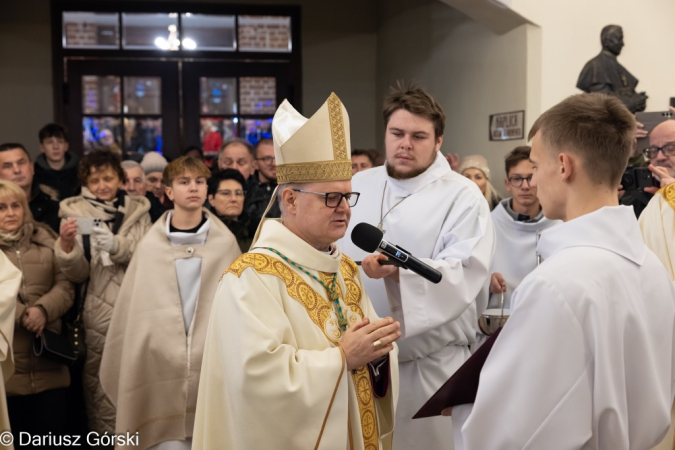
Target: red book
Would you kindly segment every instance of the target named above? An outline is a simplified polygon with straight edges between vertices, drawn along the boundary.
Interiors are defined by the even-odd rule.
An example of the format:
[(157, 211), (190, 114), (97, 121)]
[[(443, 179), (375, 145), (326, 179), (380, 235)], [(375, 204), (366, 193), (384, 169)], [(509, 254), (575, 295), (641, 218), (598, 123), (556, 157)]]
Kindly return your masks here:
[(414, 419), (437, 416), (441, 415), (441, 411), (446, 408), (464, 404), (474, 403), (478, 388), (480, 373), (495, 341), (501, 331), (500, 327), (494, 334), (490, 336), (466, 362), (457, 370), (425, 404), (412, 418)]

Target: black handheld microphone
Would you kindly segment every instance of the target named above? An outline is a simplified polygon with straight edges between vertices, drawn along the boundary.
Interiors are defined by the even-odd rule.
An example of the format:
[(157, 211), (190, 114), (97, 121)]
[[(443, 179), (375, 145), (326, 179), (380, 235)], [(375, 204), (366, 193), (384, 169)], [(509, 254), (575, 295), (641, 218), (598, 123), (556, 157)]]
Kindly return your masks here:
[(399, 266), (412, 271), (426, 279), (434, 283), (439, 283), (442, 277), (441, 273), (432, 267), (416, 258), (407, 251), (383, 239), (383, 233), (378, 228), (366, 223), (359, 223), (353, 229), (351, 235), (352, 242), (358, 247), (363, 250), (370, 253), (377, 251), (385, 255), (392, 260)]

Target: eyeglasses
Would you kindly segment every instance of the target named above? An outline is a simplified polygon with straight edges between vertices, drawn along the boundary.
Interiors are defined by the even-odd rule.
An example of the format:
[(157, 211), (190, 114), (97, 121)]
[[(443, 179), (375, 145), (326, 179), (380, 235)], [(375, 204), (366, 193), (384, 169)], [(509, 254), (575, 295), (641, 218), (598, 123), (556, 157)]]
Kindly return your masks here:
[(235, 190), (234, 192), (230, 190), (217, 190), (216, 193), (225, 197), (232, 197), (233, 195), (236, 197), (244, 197), (245, 195), (244, 191), (242, 190)]
[(275, 160), (275, 157), (270, 156), (266, 156), (261, 158), (256, 158), (257, 161), (261, 161), (265, 164), (268, 165), (272, 164)]
[(509, 183), (513, 186), (516, 187), (521, 187), (524, 181), (527, 181), (528, 186), (531, 186), (531, 181), (534, 175), (530, 175), (526, 177), (515, 176), (508, 178)]
[(297, 189), (293, 189), (294, 191), (304, 193), (310, 193), (324, 196), (326, 206), (330, 208), (337, 208), (341, 204), (343, 197), (347, 202), (350, 207), (354, 207), (357, 203), (360, 195), (360, 193), (355, 192), (351, 192), (344, 194), (337, 192), (331, 192), (325, 193), (315, 192)]
[(667, 157), (675, 156), (675, 143), (668, 143), (661, 147), (651, 146), (643, 150), (644, 156), (649, 159), (653, 159), (657, 157), (659, 151), (663, 152), (664, 156)]

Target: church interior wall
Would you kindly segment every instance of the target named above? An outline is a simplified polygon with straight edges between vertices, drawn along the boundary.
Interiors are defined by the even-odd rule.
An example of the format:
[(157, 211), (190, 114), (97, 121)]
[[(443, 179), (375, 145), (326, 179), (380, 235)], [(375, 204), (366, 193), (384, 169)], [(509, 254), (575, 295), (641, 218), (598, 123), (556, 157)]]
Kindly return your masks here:
[(675, 71), (675, 40), (668, 38), (667, 31), (672, 29), (675, 16), (675, 3), (671, 0), (646, 0), (638, 2), (631, 0), (565, 0), (511, 0), (511, 8), (541, 28), (541, 67), (542, 73), (541, 96), (541, 111), (546, 110), (566, 97), (580, 92), (575, 86), (580, 72), (585, 63), (601, 51), (600, 32), (605, 25), (614, 24), (623, 26), (625, 46), (617, 60), (640, 80), (636, 91), (646, 91), (649, 96), (647, 110), (658, 111), (667, 109), (669, 98), (675, 96), (675, 85), (672, 75)]
[[(503, 34), (498, 34), (439, 0), (348, 0), (337, 2), (318, 2), (310, 0), (243, 0), (238, 3), (273, 4), (298, 4), (302, 6), (303, 112), (316, 110), (332, 90), (342, 98), (350, 113), (352, 140), (354, 148), (383, 148), (382, 98), (394, 80), (415, 78), (439, 99), (448, 116), (443, 151), (462, 154), (482, 153), (487, 157), (493, 172), (493, 185), (503, 191), (502, 159), (505, 153), (526, 141), (489, 142), (488, 137), (489, 114), (525, 109), (526, 130), (541, 112), (567, 96), (577, 93), (576, 80), (583, 65), (600, 51), (599, 34), (602, 26), (613, 23), (623, 26), (626, 45), (618, 60), (640, 80), (637, 90), (646, 90), (649, 96), (648, 110), (664, 110), (675, 90), (671, 75), (675, 72), (675, 42), (667, 37), (675, 12), (675, 3), (670, 0), (646, 0), (638, 4), (630, 0), (596, 0), (590, 3), (579, 0), (510, 0), (511, 9), (535, 25), (523, 25)], [(0, 98), (4, 107), (0, 111), (0, 137), (25, 143), (33, 155), (38, 154), (36, 132), (44, 124), (53, 120), (53, 98), (49, 0), (4, 1), (0, 18)]]
[[(523, 25), (503, 35), (499, 35), (453, 8), (437, 0), (420, 0), (413, 3), (405, 0), (380, 0), (378, 4), (378, 66), (377, 99), (383, 98), (389, 87), (399, 79), (416, 79), (433, 94), (445, 111), (447, 119), (442, 152), (447, 153), (458, 153), (462, 156), (481, 154), (487, 158), (492, 172), (492, 184), (504, 194), (504, 177), (503, 156), (517, 146), (525, 143), (525, 139), (495, 142), (489, 140), (489, 116), (493, 114), (527, 109), (528, 50), (527, 41), (531, 25)], [(378, 136), (383, 136), (384, 126), (381, 120), (381, 100), (378, 105)], [(382, 149), (383, 142), (377, 144)]]
[[(303, 111), (316, 111), (333, 90), (349, 108), (352, 140), (355, 147), (372, 148), (376, 147), (375, 118), (376, 49), (377, 31), (375, 1), (345, 0), (338, 2), (318, 2), (314, 0), (239, 0), (237, 4), (261, 4), (300, 5), (302, 28)], [(37, 132), (45, 124), (54, 119), (53, 104), (50, 0), (11, 0), (1, 2), (0, 25), (0, 134), (3, 140), (25, 143), (33, 157), (38, 154)], [(222, 0), (194, 0), (199, 2), (223, 3)]]
[(50, 12), (48, 0), (3, 1), (0, 6), (0, 140), (24, 143), (34, 157), (38, 152), (38, 130), (47, 123), (53, 120), (53, 102)]

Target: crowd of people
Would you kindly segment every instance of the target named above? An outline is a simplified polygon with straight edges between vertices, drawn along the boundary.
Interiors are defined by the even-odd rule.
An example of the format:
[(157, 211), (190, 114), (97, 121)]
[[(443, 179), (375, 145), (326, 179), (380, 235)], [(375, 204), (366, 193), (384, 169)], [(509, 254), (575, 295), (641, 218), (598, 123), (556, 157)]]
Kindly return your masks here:
[[(251, 143), (237, 138), (226, 140), (209, 169), (200, 147), (189, 147), (171, 163), (160, 153), (148, 152), (141, 161), (121, 160), (119, 152), (101, 149), (79, 157), (69, 150), (66, 129), (51, 123), (38, 132), (40, 154), (34, 162), (22, 143), (0, 144), (0, 375), (0, 429), (37, 436), (136, 433), (136, 448), (159, 450), (232, 448), (475, 449), (512, 448), (647, 449), (658, 445), (668, 428), (673, 396), (675, 298), (672, 242), (675, 204), (675, 120), (665, 121), (648, 134), (650, 146), (638, 155), (634, 139), (648, 135), (616, 98), (598, 94), (574, 95), (541, 116), (530, 133), (532, 146), (518, 146), (504, 156), (505, 199), (491, 183), (492, 173), (484, 156), (441, 154), (446, 116), (434, 98), (420, 87), (398, 85), (384, 98), (385, 152), (351, 149), (347, 111), (335, 94), (308, 120), (284, 101), (273, 123), (274, 138)], [(411, 419), (415, 413), (487, 338), (476, 327), (483, 310), (502, 306), (511, 315), (485, 366), (475, 403), (444, 411), (453, 418)], [(375, 224), (385, 239), (406, 249), (443, 275), (436, 285), (356, 245), (349, 237), (356, 224)], [(619, 184), (628, 163), (648, 166), (661, 185), (640, 191), (648, 202), (637, 209)], [(75, 353), (71, 361), (57, 351), (62, 344)], [(63, 446), (52, 440), (40, 449)]]

